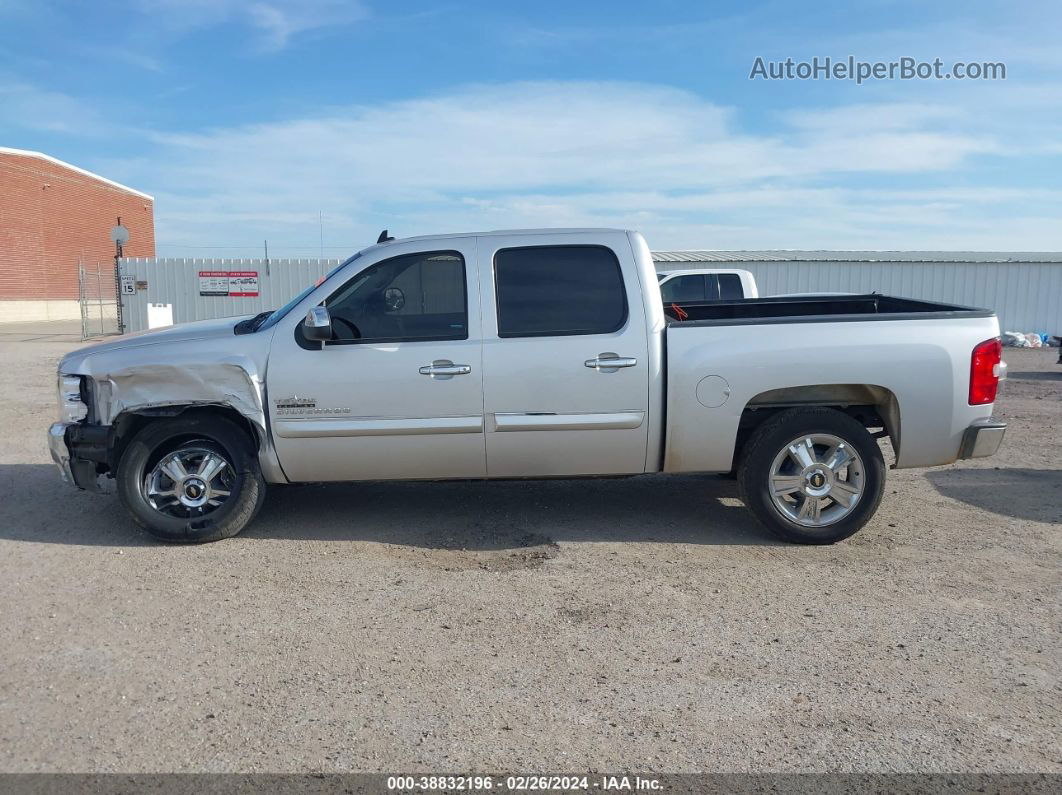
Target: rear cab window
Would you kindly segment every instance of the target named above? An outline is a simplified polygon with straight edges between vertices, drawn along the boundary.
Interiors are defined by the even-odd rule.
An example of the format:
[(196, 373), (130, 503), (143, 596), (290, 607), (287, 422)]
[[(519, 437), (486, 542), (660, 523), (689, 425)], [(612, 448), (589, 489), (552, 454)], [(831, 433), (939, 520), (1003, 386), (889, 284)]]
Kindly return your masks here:
[(719, 296), (721, 300), (738, 300), (745, 298), (741, 278), (738, 274), (718, 274), (719, 292)]
[(591, 245), (559, 245), (500, 249), (494, 255), (494, 269), (499, 337), (569, 336), (613, 333), (624, 327), (628, 317), (627, 295), (620, 264), (614, 252), (605, 246)]

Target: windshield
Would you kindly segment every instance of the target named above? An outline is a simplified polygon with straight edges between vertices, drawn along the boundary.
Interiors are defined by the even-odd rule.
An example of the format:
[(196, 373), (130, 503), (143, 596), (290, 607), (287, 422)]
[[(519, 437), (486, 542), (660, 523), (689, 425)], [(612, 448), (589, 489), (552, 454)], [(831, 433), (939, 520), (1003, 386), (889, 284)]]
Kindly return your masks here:
[(330, 278), (341, 269), (361, 256), (361, 251), (354, 255), (338, 265), (327, 274), (316, 282), (305, 289), (283, 306), (269, 314), (254, 330), (256, 331), (270, 328), (278, 322), (315, 290), (319, 286)]

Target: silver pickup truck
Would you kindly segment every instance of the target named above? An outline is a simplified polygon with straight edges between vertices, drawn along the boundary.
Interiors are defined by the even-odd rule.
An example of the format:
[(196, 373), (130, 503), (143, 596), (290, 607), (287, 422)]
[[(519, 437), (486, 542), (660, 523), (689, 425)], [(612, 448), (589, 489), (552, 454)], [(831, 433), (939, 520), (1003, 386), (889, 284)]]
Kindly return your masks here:
[(282, 308), (256, 316), (185, 324), (81, 348), (62, 359), (58, 375), (60, 421), (48, 430), (51, 453), (65, 479), (83, 489), (95, 489), (100, 474), (115, 478), (119, 497), (136, 522), (167, 541), (196, 542), (232, 537), (250, 522), (263, 504), (267, 484), (315, 481), (621, 476), (648, 473), (735, 473), (743, 502), (765, 526), (789, 542), (830, 543), (853, 534), (871, 518), (882, 499), (886, 466), (878, 438), (890, 437), (894, 467), (928, 467), (995, 453), (1006, 426), (991, 416), (999, 380), (1004, 376), (998, 324), (993, 312), (872, 294), (663, 304), (650, 251), (640, 233), (615, 230), (531, 230), (387, 239), (356, 254)]

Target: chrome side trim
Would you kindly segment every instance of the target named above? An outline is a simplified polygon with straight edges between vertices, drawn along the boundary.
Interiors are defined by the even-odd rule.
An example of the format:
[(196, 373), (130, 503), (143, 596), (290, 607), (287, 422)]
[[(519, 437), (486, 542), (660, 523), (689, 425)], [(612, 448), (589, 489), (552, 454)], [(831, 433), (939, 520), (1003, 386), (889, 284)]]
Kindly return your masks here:
[(635, 429), (642, 425), (645, 415), (645, 411), (627, 411), (629, 412), (556, 414), (546, 413), (495, 413), (495, 427), (498, 432), (521, 431), (585, 430)]
[(391, 419), (371, 418), (349, 419), (279, 419), (274, 422), (276, 434), (284, 438), (340, 437), (483, 433), (483, 418), (479, 416), (462, 417), (403, 418)]

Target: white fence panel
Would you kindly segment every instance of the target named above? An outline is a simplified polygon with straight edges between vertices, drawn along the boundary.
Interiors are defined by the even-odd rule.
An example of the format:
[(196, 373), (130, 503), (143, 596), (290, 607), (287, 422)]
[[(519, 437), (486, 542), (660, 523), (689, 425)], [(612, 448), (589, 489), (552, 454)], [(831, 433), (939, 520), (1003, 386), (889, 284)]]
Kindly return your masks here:
[[(134, 292), (123, 294), (123, 319), (126, 331), (137, 331), (149, 328), (148, 305), (170, 305), (173, 323), (178, 324), (192, 321), (254, 314), (281, 306), (335, 267), (341, 260), (309, 258), (270, 259), (258, 258), (230, 259), (208, 258), (126, 258), (121, 261), (121, 274)], [(207, 276), (201, 284), (200, 273), (213, 274), (255, 274), (257, 295), (204, 294), (202, 288), (206, 283), (215, 286), (227, 280), (234, 292), (250, 292), (248, 279), (239, 276), (227, 277)]]
[(998, 314), (1002, 329), (1062, 335), (1062, 262), (952, 262), (740, 261), (706, 262), (657, 262), (660, 271), (698, 267), (747, 269), (755, 276), (761, 296), (814, 292), (880, 293), (991, 309)]
[[(659, 262), (659, 270), (698, 267), (738, 267), (754, 273), (762, 296), (806, 292), (874, 292), (992, 309), (999, 315), (1003, 329), (1062, 334), (1062, 262), (884, 261), (826, 261)], [(123, 318), (127, 332), (148, 329), (148, 304), (170, 304), (174, 323), (251, 314), (279, 307), (338, 265), (339, 259), (300, 258), (296, 259), (128, 258), (120, 263), (125, 285), (134, 292), (123, 295)], [(202, 295), (199, 272), (256, 273), (258, 295)]]

